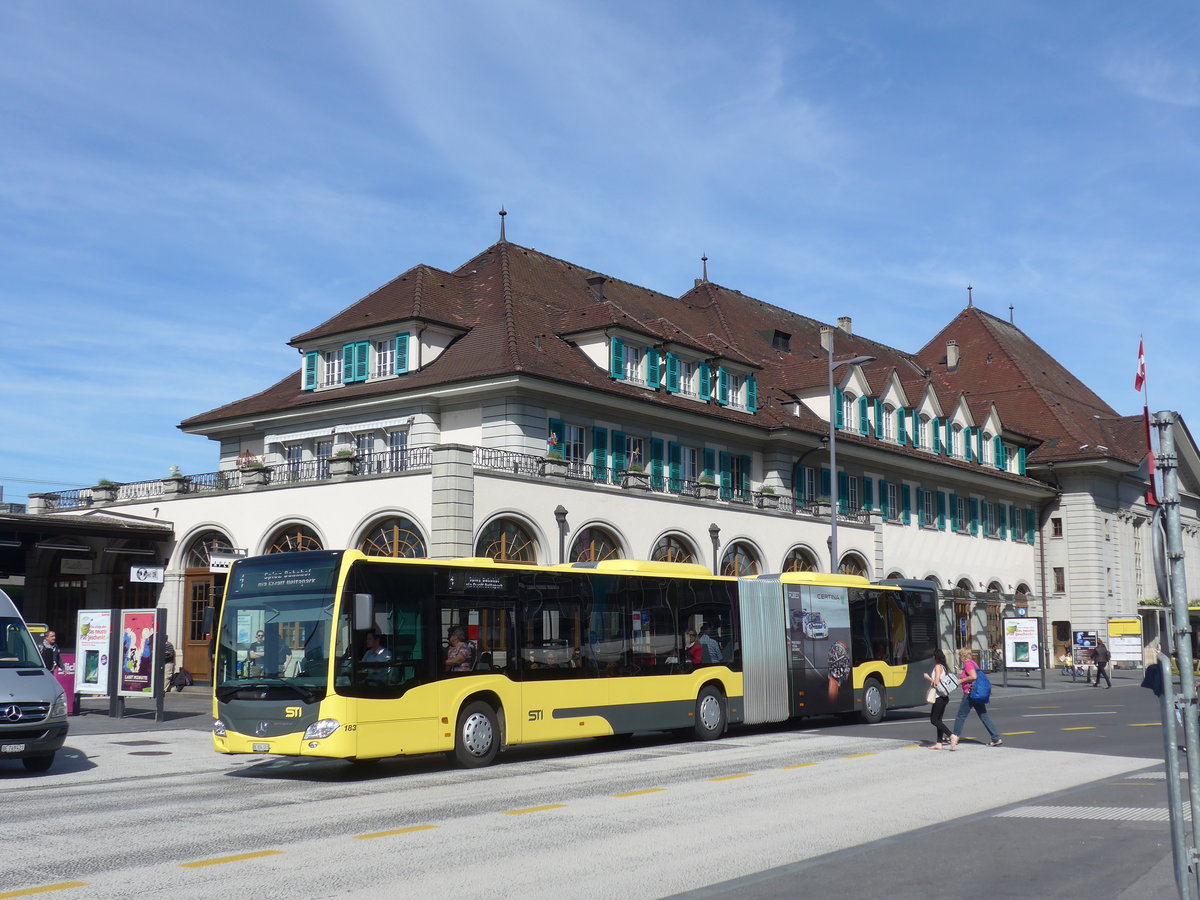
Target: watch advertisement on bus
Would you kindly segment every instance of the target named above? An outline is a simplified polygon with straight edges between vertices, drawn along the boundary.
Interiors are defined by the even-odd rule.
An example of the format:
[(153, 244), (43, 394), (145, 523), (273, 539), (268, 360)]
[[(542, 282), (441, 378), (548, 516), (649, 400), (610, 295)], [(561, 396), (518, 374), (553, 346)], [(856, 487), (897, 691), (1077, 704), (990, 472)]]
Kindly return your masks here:
[[(794, 675), (802, 679), (806, 709), (810, 713), (825, 709), (837, 709), (851, 705), (853, 687), (851, 678), (850, 627), (847, 591), (843, 588), (787, 585), (789, 623), (789, 646)], [(802, 668), (802, 673), (797, 673), (796, 668)]]
[(152, 693), (155, 656), (156, 612), (152, 610), (122, 610), (121, 615), (121, 647), (122, 655), (118, 693), (123, 696), (147, 694)]
[(1007, 668), (1036, 669), (1040, 667), (1040, 647), (1041, 643), (1039, 631), (1040, 620), (1033, 618), (1007, 617), (1003, 619), (1004, 639), (1004, 655)]
[(111, 610), (80, 610), (77, 619), (75, 680), (74, 687), (75, 693), (83, 694), (104, 695), (108, 694), (110, 640), (112, 623)]

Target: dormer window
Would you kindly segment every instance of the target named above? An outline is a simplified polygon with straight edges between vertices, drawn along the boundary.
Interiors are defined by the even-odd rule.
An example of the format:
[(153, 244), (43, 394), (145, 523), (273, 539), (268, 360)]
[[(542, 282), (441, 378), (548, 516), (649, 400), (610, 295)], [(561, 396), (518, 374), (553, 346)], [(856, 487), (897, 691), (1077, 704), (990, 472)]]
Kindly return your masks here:
[(695, 397), (697, 393), (695, 383), (695, 363), (682, 359), (677, 359), (676, 366), (677, 376), (678, 392), (684, 396)]
[(334, 350), (326, 351), (322, 354), (324, 366), (324, 376), (322, 382), (323, 386), (330, 386), (342, 383), (343, 363), (343, 356), (341, 348)]
[(624, 379), (634, 383), (644, 383), (644, 379), (642, 373), (642, 348), (626, 344), (624, 354)]
[(395, 373), (395, 342), (391, 340), (375, 341), (375, 356), (374, 377), (379, 379)]
[(956, 459), (960, 456), (962, 426), (958, 424), (954, 424), (947, 432), (947, 451), (949, 456)]
[(884, 432), (883, 436), (885, 440), (894, 442), (896, 438), (895, 421), (896, 411), (894, 406), (890, 404), (885, 404), (883, 419)]
[(777, 351), (785, 353), (790, 353), (790, 341), (791, 335), (777, 330), (773, 334), (772, 347)]

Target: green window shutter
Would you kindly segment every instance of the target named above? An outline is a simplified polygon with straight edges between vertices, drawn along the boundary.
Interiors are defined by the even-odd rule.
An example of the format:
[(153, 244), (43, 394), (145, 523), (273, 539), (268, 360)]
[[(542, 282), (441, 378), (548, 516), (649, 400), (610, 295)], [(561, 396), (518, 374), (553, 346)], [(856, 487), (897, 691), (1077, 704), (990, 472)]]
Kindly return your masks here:
[(900, 488), (902, 508), (902, 522), (906, 525), (910, 524), (911, 520), (911, 486), (907, 484), (902, 484)]
[(1036, 537), (1036, 530), (1035, 513), (1032, 508), (1025, 509), (1025, 520), (1026, 542), (1030, 544), (1034, 544)]
[(740, 496), (744, 499), (748, 499), (751, 488), (751, 480), (750, 476), (751, 470), (751, 457), (744, 454), (741, 458), (741, 484), (739, 488)]
[(599, 482), (608, 481), (608, 468), (607, 464), (608, 452), (608, 436), (607, 429), (600, 427), (593, 427), (593, 480)]
[(831, 485), (830, 470), (827, 468), (821, 468), (820, 473), (820, 496), (826, 498), (831, 497)]
[(662, 439), (652, 438), (650, 442), (650, 478), (652, 489), (661, 490), (665, 489), (664, 470), (664, 443)]
[(971, 535), (977, 535), (979, 532), (979, 502), (977, 498), (968, 498), (968, 504), (970, 523), (969, 528)]
[(702, 401), (707, 401), (711, 398), (712, 386), (711, 382), (712, 380), (711, 367), (707, 362), (700, 365), (699, 374), (699, 396)]
[(999, 537), (1006, 540), (1008, 536), (1008, 528), (1007, 509), (1005, 505), (1001, 503), (997, 504), (998, 516)]
[(355, 363), (355, 344), (345, 344), (342, 349), (342, 383), (345, 384), (351, 383), (354, 379)]
[(930, 523), (926, 520), (925, 505), (924, 501), (925, 491), (921, 487), (917, 487), (916, 492), (916, 501), (918, 524), (923, 527), (927, 527)]
[(835, 410), (832, 411), (836, 429), (841, 429), (845, 427), (844, 420), (843, 397), (843, 392), (840, 387), (835, 386), (834, 395)]
[(717, 478), (716, 463), (716, 451), (709, 449), (703, 449), (703, 468), (702, 475), (707, 477), (715, 482)]
[(983, 460), (983, 431), (982, 426), (975, 428), (976, 448), (976, 462), (982, 464)]
[(973, 451), (971, 438), (972, 434), (972, 429), (968, 428), (964, 428), (962, 432), (963, 444), (963, 458), (968, 462), (973, 462)]
[(395, 374), (406, 374), (409, 370), (409, 342), (410, 334), (407, 332), (396, 334), (395, 343)]
[(627, 465), (626, 452), (626, 438), (625, 434), (614, 430), (611, 433), (611, 444), (612, 478), (614, 483), (618, 481), (621, 472), (625, 470)]
[(683, 489), (682, 479), (682, 448), (680, 444), (671, 441), (668, 445), (667, 490), (676, 494)]
[(959, 518), (959, 509), (958, 498), (956, 494), (951, 493), (949, 496), (949, 502), (951, 522), (951, 530), (957, 533), (960, 529), (961, 525)]
[(730, 499), (733, 493), (732, 476), (732, 454), (726, 451), (719, 452), (719, 474), (720, 496), (725, 499)]
[(370, 342), (359, 342), (356, 347), (355, 381), (367, 381), (369, 373), (369, 359), (371, 346)]
[(679, 390), (679, 378), (678, 359), (676, 355), (669, 352), (666, 356), (666, 390), (671, 393), (677, 393)]
[(863, 509), (868, 511), (874, 509), (873, 483), (873, 479), (869, 477), (863, 476)]
[(1018, 447), (1018, 474), (1022, 475), (1026, 475), (1026, 455), (1027, 451), (1025, 447)]
[(882, 401), (879, 399), (875, 399), (874, 404), (874, 435), (876, 439), (882, 439), (885, 433), (884, 426), (884, 413)]
[(848, 496), (849, 492), (848, 487), (849, 479), (848, 474), (844, 471), (838, 471), (838, 486), (839, 490), (838, 509), (839, 513), (844, 513), (848, 511)]
[(317, 387), (319, 359), (319, 353), (315, 352), (307, 352), (305, 356), (302, 385), (304, 390), (312, 390)]
[(757, 385), (755, 376), (749, 376), (746, 381), (746, 386), (747, 396), (746, 407), (749, 412), (756, 412), (758, 407), (757, 400)]
[(902, 445), (907, 443), (906, 420), (906, 412), (902, 409), (897, 409), (897, 442)]
[(884, 479), (880, 479), (879, 484), (879, 510), (883, 519), (888, 520), (891, 514), (889, 507), (888, 484)]
[(1004, 448), (1001, 436), (998, 435), (993, 438), (993, 455), (996, 468), (1002, 470), (1005, 468), (1004, 461)]
[(910, 412), (910, 422), (909, 435), (911, 445), (915, 448), (919, 448), (920, 444), (919, 426), (917, 412), (914, 410)]
[(944, 531), (946, 527), (946, 494), (942, 491), (936, 491), (936, 498), (937, 522), (937, 528)]
[(938, 454), (942, 453), (941, 429), (941, 424), (939, 419), (935, 418), (931, 420), (932, 434), (932, 448), (934, 453)]
[(858, 403), (859, 430), (860, 434), (866, 435), (869, 433), (870, 425), (868, 414), (868, 398), (864, 396), (859, 398)]
[(729, 401), (729, 380), (728, 373), (724, 367), (718, 367), (717, 372), (717, 382), (718, 386), (717, 395), (717, 402), (721, 405), (728, 405)]
[(647, 382), (649, 386), (656, 389), (659, 387), (661, 378), (660, 369), (660, 359), (658, 350), (652, 347), (647, 349)]
[(548, 421), (547, 450), (562, 453), (564, 449), (565, 432), (563, 420), (551, 418)]
[(624, 363), (624, 342), (619, 338), (613, 336), (610, 340), (610, 376), (615, 379), (620, 380), (625, 380)]

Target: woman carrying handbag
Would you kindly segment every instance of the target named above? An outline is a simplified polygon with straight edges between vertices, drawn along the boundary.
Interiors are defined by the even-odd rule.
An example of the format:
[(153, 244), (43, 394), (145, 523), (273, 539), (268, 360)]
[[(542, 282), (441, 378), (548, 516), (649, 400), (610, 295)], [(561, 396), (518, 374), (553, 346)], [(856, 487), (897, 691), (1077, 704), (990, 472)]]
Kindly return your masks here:
[(935, 665), (931, 672), (923, 674), (931, 684), (927, 698), (932, 704), (930, 720), (936, 730), (935, 741), (929, 749), (938, 750), (943, 749), (943, 737), (948, 739), (952, 737), (952, 733), (945, 725), (942, 718), (950, 698), (949, 691), (945, 686), (944, 681), (949, 675), (946, 658), (941, 648), (934, 650), (933, 657)]

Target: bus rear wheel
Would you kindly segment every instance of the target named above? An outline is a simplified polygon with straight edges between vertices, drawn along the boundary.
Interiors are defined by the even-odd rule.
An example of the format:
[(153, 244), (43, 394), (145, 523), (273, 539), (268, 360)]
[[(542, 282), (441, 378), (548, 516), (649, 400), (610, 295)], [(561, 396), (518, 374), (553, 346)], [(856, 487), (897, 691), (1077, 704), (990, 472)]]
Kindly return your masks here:
[(710, 685), (704, 687), (697, 696), (693, 728), (695, 737), (700, 740), (711, 740), (719, 737), (724, 733), (726, 724), (725, 699), (721, 691)]
[(886, 711), (885, 697), (883, 687), (880, 681), (874, 678), (868, 678), (864, 684), (863, 693), (863, 703), (859, 715), (862, 722), (866, 724), (876, 724), (884, 719)]
[(488, 703), (481, 701), (474, 701), (463, 708), (458, 717), (454, 754), (457, 761), (464, 769), (486, 766), (493, 762), (499, 749), (500, 739), (500, 731), (496, 713)]

